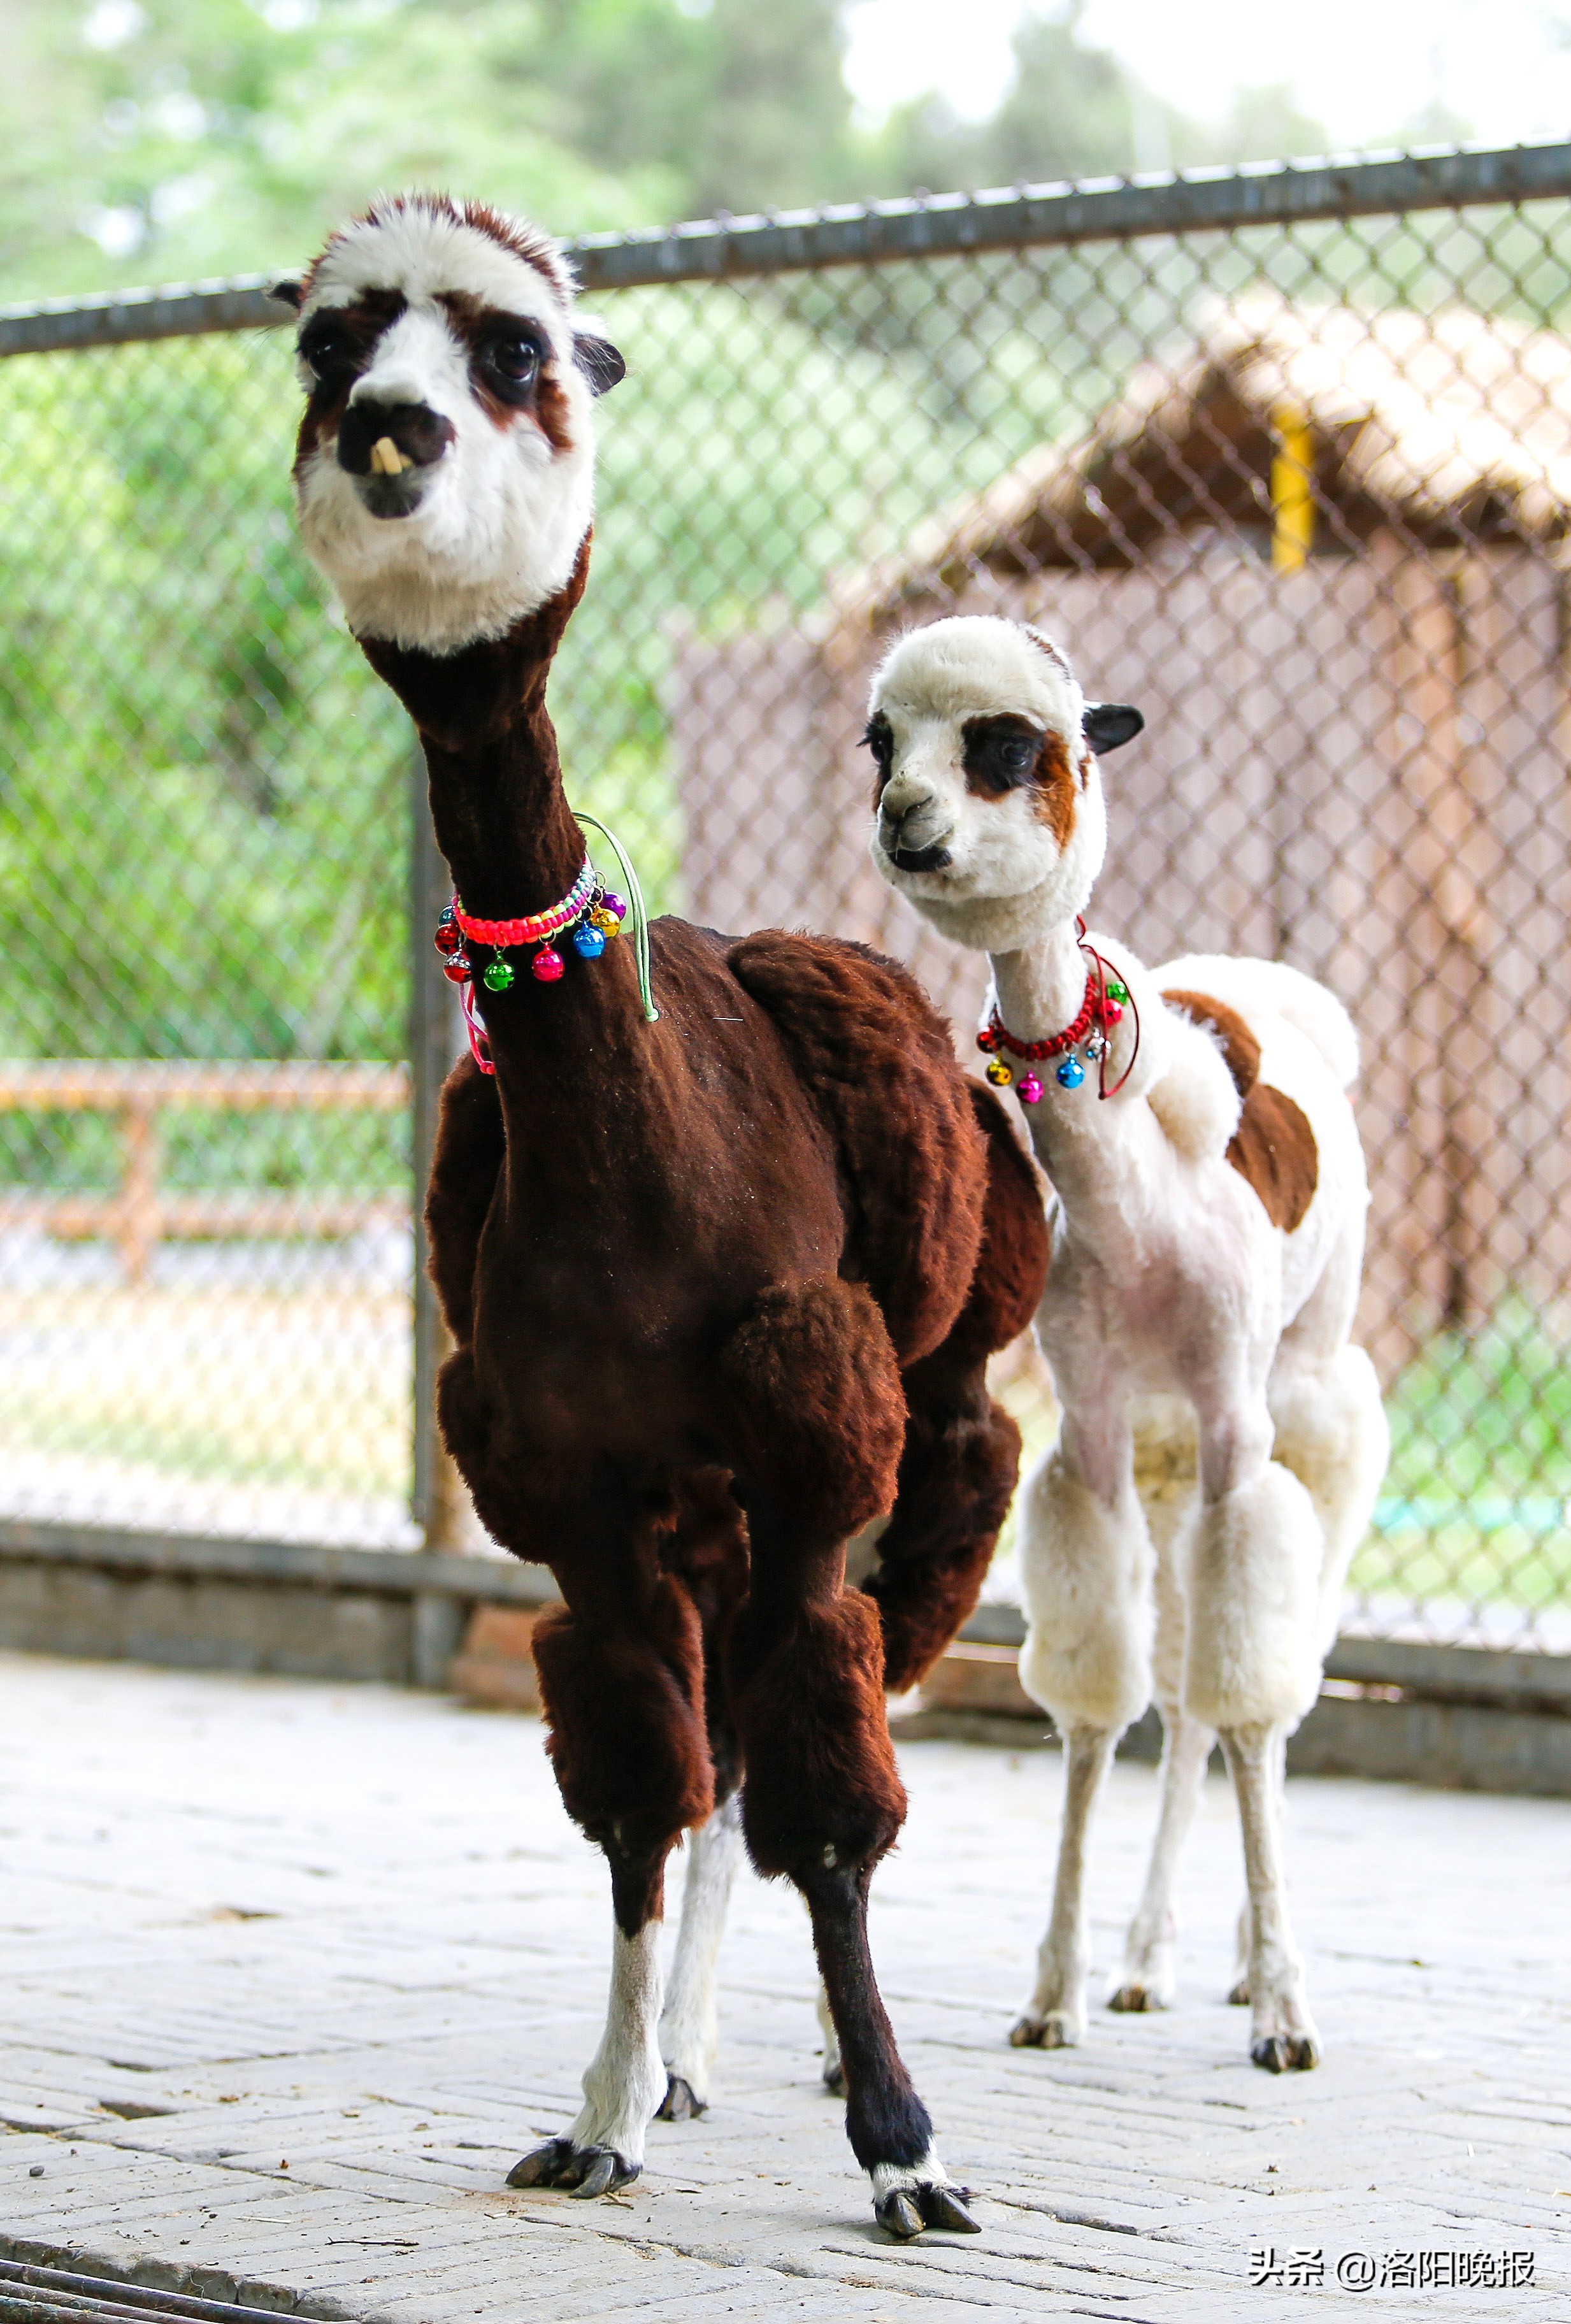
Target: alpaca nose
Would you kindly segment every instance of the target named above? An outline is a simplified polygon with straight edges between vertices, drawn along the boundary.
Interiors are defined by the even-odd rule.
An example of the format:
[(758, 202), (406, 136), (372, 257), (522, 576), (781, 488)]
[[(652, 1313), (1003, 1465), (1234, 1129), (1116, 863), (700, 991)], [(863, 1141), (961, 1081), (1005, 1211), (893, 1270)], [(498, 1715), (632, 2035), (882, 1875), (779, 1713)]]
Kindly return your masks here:
[(931, 794), (891, 785), (885, 791), (879, 811), (880, 840), (886, 855), (905, 869), (940, 869), (950, 861), (943, 843), (949, 835), (939, 803)]
[(337, 443), (338, 465), (353, 475), (398, 475), (408, 469), (430, 467), (439, 461), (457, 433), (452, 422), (423, 403), (391, 403), (363, 397), (350, 401), (339, 424)]

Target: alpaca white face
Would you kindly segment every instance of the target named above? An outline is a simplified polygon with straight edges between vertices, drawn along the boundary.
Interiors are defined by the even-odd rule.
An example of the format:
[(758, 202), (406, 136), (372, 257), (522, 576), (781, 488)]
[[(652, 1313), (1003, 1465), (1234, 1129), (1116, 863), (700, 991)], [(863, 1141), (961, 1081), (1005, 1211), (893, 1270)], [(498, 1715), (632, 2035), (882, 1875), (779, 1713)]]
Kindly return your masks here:
[(883, 876), (954, 940), (990, 951), (1012, 951), (1083, 908), (1100, 866), (1105, 844), (1105, 821), (1096, 755), (1139, 732), (1141, 715), (1123, 706), (1086, 705), (1067, 660), (1044, 637), (1025, 626), (993, 617), (953, 617), (901, 638), (887, 656), (873, 682), (866, 738), (877, 766), (872, 854)]
[(300, 286), (279, 286), (299, 304), (299, 374), (308, 394), (293, 471), (300, 524), (306, 549), (337, 588), (355, 632), (441, 653), (503, 632), (566, 585), (591, 521), (594, 454), (591, 400), (622, 376), (622, 359), (606, 342), (573, 329), (573, 281), (555, 244), (536, 229), (439, 196), (382, 203), (331, 239)]

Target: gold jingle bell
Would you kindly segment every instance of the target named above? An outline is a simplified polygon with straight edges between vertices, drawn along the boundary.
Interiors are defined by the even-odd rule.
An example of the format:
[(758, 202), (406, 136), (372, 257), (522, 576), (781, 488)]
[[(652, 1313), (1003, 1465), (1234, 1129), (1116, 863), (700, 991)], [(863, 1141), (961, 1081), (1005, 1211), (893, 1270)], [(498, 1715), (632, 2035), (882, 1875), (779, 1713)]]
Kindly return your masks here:
[(1012, 1068), (1002, 1058), (994, 1057), (985, 1066), (985, 1078), (993, 1084), (999, 1087), (1011, 1086), (1013, 1077)]
[(602, 932), (608, 939), (621, 934), (621, 923), (615, 915), (603, 908), (597, 908), (588, 916), (592, 925)]

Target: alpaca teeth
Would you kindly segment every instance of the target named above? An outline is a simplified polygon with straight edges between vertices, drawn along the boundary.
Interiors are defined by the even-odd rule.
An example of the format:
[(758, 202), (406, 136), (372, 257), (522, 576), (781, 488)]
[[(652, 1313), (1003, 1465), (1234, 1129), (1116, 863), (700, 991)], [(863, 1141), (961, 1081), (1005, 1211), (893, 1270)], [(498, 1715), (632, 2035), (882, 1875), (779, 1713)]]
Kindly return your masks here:
[(391, 437), (384, 437), (374, 443), (370, 453), (370, 466), (375, 473), (395, 476), (413, 464), (402, 451)]

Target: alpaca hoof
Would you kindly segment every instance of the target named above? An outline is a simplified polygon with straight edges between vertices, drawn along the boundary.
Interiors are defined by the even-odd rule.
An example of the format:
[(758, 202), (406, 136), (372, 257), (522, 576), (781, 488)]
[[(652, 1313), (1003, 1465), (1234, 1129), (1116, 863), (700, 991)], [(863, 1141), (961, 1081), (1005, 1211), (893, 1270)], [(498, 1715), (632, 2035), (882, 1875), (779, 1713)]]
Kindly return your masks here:
[(629, 2163), (614, 2150), (595, 2146), (576, 2149), (569, 2138), (557, 2138), (526, 2154), (508, 2174), (506, 2183), (510, 2188), (549, 2187), (566, 2189), (583, 2200), (592, 2199), (631, 2182), (640, 2174), (641, 2165)]
[(568, 2167), (571, 2161), (573, 2151), (569, 2139), (559, 2138), (531, 2151), (520, 2160), (507, 2174), (505, 2185), (514, 2189), (559, 2184), (559, 2172)]
[(1228, 2006), (1248, 2006), (1250, 2000), (1250, 1990), (1247, 1977), (1240, 1977), (1230, 1988), (1226, 1997)]
[(579, 2151), (577, 2159), (584, 2167), (576, 2185), (569, 2182), (569, 2190), (576, 2200), (593, 2200), (629, 2184), (640, 2175), (642, 2165), (630, 2163), (614, 2149), (592, 2146)]
[(655, 2118), (676, 2122), (698, 2119), (706, 2113), (707, 2103), (696, 2096), (690, 2084), (681, 2076), (673, 2073), (669, 2075), (665, 2095), (656, 2113)]
[(1079, 2031), (1064, 2013), (1054, 2011), (1041, 2016), (1023, 2015), (1012, 2029), (1009, 2037), (1012, 2046), (1052, 2049), (1077, 2046)]
[(895, 2240), (910, 2241), (921, 2233), (925, 2223), (912, 2190), (894, 2190), (874, 2204), (875, 2218), (879, 2225)]
[(1319, 2062), (1318, 2046), (1313, 2037), (1274, 2034), (1263, 2038), (1252, 2045), (1252, 2060), (1256, 2066), (1274, 2074), (1290, 2070), (1307, 2070), (1314, 2069)]
[(844, 2098), (846, 2093), (846, 2085), (843, 2064), (837, 2059), (824, 2067), (822, 2077), (823, 2087), (827, 2093), (836, 2098)]
[(1109, 1997), (1107, 2005), (1110, 2010), (1123, 2014), (1143, 2014), (1152, 2012), (1166, 2006), (1154, 1988), (1138, 1981), (1130, 1981), (1120, 1985)]
[(934, 2230), (964, 2234), (979, 2234), (982, 2228), (966, 2206), (971, 2193), (969, 2189), (945, 2185), (924, 2184), (916, 2190), (924, 2225)]

